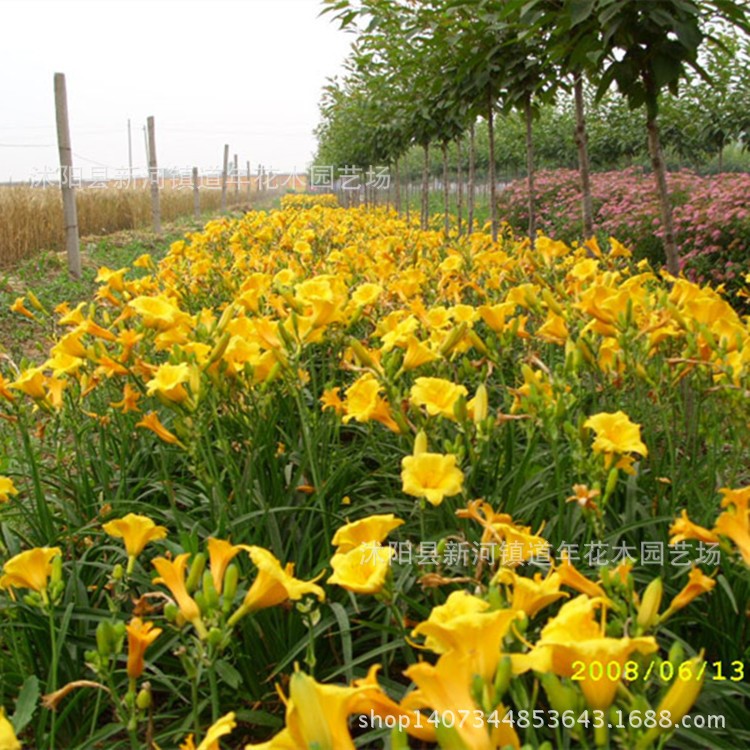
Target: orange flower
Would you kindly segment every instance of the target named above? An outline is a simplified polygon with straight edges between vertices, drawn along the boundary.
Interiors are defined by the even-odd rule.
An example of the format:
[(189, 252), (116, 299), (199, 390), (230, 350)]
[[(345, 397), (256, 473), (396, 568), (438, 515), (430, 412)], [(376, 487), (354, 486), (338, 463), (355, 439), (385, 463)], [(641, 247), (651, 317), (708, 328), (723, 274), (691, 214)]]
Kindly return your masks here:
[(141, 676), (144, 669), (144, 657), (146, 649), (163, 631), (159, 628), (154, 628), (153, 623), (149, 622), (144, 623), (140, 618), (134, 617), (126, 627), (128, 638), (128, 650), (127, 671), (128, 677), (132, 680), (136, 679)]
[(142, 427), (152, 431), (162, 440), (167, 443), (179, 445), (184, 447), (180, 441), (173, 433), (166, 429), (159, 419), (155, 412), (149, 412), (142, 420), (136, 423), (136, 427)]
[(190, 556), (188, 552), (179, 555), (172, 561), (162, 558), (156, 558), (151, 562), (159, 574), (153, 583), (161, 583), (169, 588), (177, 603), (181, 614), (185, 619), (193, 624), (201, 639), (207, 637), (207, 632), (201, 618), (200, 610), (197, 604), (187, 591), (185, 577), (187, 561)]

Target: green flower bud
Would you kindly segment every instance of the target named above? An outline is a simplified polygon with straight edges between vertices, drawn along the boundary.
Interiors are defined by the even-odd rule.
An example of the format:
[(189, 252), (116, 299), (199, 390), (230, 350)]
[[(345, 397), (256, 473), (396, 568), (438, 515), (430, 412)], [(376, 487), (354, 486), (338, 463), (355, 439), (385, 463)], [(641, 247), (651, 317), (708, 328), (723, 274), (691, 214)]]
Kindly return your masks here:
[(223, 605), (222, 610), (225, 615), (229, 613), (238, 587), (239, 571), (238, 567), (232, 563), (227, 568), (225, 574), (223, 592)]
[(186, 587), (188, 592), (191, 593), (197, 588), (206, 566), (207, 558), (205, 553), (197, 553), (193, 559), (186, 581)]
[(219, 606), (219, 596), (214, 585), (213, 577), (210, 571), (204, 571), (202, 591), (205, 597), (207, 609), (217, 609)]

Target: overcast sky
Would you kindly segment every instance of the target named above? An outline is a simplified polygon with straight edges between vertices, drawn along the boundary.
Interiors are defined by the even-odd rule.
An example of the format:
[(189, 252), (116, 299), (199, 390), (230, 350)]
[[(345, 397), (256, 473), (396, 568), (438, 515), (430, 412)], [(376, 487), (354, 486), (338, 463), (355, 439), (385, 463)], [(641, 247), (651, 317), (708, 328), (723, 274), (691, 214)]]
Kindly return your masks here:
[(323, 6), (320, 0), (0, 0), (0, 181), (29, 179), (58, 168), (52, 74), (62, 71), (66, 76), (74, 166), (82, 168), (82, 177), (94, 176), (90, 170), (118, 170), (128, 167), (127, 120), (131, 118), (133, 163), (136, 168), (145, 166), (144, 124), (148, 115), (155, 116), (158, 166), (186, 169), (194, 165), (206, 169), (220, 165), (225, 142), (230, 144), (230, 160), (236, 152), (243, 167), (249, 159), (255, 173), (259, 163), (270, 169), (304, 172), (316, 147), (312, 131), (318, 122), (318, 104), (326, 78), (338, 74), (352, 39), (326, 16), (318, 17)]

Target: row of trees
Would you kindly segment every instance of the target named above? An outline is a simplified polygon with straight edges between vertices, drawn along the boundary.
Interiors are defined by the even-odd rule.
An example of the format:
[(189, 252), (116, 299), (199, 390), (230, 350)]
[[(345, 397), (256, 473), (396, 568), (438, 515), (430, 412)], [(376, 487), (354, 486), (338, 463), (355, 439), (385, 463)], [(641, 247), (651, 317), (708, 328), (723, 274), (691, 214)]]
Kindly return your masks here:
[[(451, 143), (458, 156), (458, 184), (462, 184), (463, 147), (468, 142), (468, 226), (473, 226), (473, 192), (477, 119), (485, 118), (488, 138), (488, 175), (493, 238), (497, 237), (495, 119), (514, 112), (522, 118), (529, 192), (529, 237), (536, 236), (534, 197), (534, 117), (560, 100), (560, 91), (570, 91), (575, 123), (575, 140), (583, 194), (583, 232), (586, 239), (594, 234), (586, 119), (586, 91), (589, 86), (601, 101), (615, 86), (632, 110), (644, 110), (650, 161), (660, 194), (668, 270), (679, 271), (658, 118), (666, 91), (677, 94), (681, 83), (698, 86), (695, 73), (725, 97), (747, 82), (743, 70), (747, 48), (741, 38), (733, 52), (730, 36), (718, 32), (734, 27), (748, 33), (747, 0), (459, 0), (324, 0), (325, 9), (345, 28), (358, 32), (343, 78), (328, 85), (322, 102), (318, 160), (331, 164), (392, 164), (398, 186), (398, 163), (416, 145), (423, 151), (422, 222), (426, 227), (430, 148), (439, 147), (443, 156), (446, 206), (448, 199), (448, 151)], [(748, 128), (743, 107), (722, 106), (713, 131), (720, 146)], [(706, 68), (726, 70), (727, 80), (717, 81)], [(461, 213), (464, 199), (459, 189), (458, 209)]]

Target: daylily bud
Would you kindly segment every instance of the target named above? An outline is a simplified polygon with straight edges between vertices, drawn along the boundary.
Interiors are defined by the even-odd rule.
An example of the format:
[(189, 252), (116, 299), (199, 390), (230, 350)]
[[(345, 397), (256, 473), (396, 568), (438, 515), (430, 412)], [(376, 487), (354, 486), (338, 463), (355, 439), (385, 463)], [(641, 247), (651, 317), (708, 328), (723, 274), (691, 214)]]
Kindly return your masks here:
[(365, 349), (361, 342), (357, 338), (351, 337), (348, 342), (352, 350), (359, 361), (364, 367), (376, 368), (376, 364), (369, 353)]
[(496, 672), (494, 683), (495, 703), (499, 702), (509, 687), (512, 676), (512, 664), (510, 656), (506, 655), (500, 659)]
[(655, 578), (647, 587), (643, 595), (642, 601), (637, 614), (637, 623), (641, 629), (646, 629), (651, 628), (658, 620), (663, 591), (663, 586), (661, 578)]
[(207, 560), (206, 554), (201, 552), (195, 555), (188, 574), (185, 585), (188, 592), (192, 592), (197, 588), (203, 574)]
[(218, 608), (219, 604), (219, 597), (214, 584), (212, 575), (210, 571), (205, 571), (203, 578), (203, 585), (202, 590), (206, 600), (207, 607), (210, 609)]
[[(660, 702), (656, 711), (656, 716), (661, 716), (663, 712), (669, 712), (669, 716), (673, 725), (680, 722), (683, 717), (689, 713), (702, 688), (705, 677), (705, 669), (701, 674), (701, 664), (703, 660), (702, 653), (690, 660), (692, 668), (683, 674), (683, 670), (679, 670), (672, 684)], [(671, 731), (671, 728), (658, 725), (650, 729), (641, 737), (636, 746), (636, 750), (644, 750), (650, 747), (654, 741), (661, 734)]]
[(572, 687), (568, 686), (564, 686), (558, 677), (551, 673), (543, 673), (539, 678), (552, 708), (561, 714), (566, 711), (575, 711), (578, 704), (578, 692)]
[(136, 697), (136, 706), (141, 710), (145, 710), (151, 707), (152, 701), (150, 682), (145, 682)]
[(175, 623), (179, 610), (176, 605), (171, 603), (167, 603), (164, 607), (164, 614), (167, 621), (171, 623)]
[(237, 589), (239, 576), (239, 570), (236, 565), (230, 564), (226, 570), (224, 579), (223, 596), (223, 612), (227, 615), (232, 606)]
[(413, 455), (416, 456), (426, 452), (428, 447), (427, 436), (424, 430), (420, 430), (416, 435), (413, 449)]
[(479, 424), (487, 418), (488, 408), (488, 398), (487, 389), (484, 383), (481, 383), (477, 388), (474, 400), (474, 412), (473, 417), (475, 424)]
[(114, 635), (111, 621), (102, 621), (98, 625), (96, 629), (96, 641), (98, 654), (103, 657), (108, 657), (111, 653), (114, 640)]

